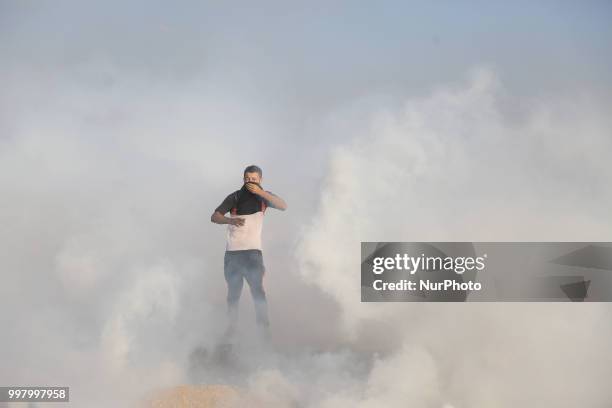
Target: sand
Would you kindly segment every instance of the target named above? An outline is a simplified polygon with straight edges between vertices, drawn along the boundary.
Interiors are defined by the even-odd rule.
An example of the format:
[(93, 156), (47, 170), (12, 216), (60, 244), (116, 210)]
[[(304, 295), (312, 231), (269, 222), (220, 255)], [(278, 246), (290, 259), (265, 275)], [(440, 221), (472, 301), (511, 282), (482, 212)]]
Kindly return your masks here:
[(158, 391), (151, 398), (144, 402), (141, 408), (181, 408), (185, 407), (212, 408), (258, 407), (262, 406), (237, 388), (226, 385), (182, 385)]

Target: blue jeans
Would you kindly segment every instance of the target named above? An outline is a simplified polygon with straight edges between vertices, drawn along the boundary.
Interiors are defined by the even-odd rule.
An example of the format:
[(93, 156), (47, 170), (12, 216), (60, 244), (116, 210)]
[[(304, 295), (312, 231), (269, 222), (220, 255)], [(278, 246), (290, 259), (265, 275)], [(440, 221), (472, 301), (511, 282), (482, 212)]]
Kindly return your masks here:
[(254, 303), (256, 319), (258, 326), (267, 332), (269, 325), (266, 296), (263, 286), (263, 277), (265, 273), (265, 267), (263, 261), (263, 256), (261, 250), (245, 250), (243, 251), (226, 251), (224, 258), (224, 274), (228, 289), (227, 300), (229, 324), (226, 333), (226, 337), (233, 335), (238, 318), (238, 307), (244, 280), (248, 283)]

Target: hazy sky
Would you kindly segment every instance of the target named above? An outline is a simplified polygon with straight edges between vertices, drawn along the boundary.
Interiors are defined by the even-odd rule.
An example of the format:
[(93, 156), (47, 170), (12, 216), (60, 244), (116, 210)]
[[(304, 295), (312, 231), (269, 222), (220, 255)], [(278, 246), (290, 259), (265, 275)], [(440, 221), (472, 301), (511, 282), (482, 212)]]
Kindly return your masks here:
[(308, 102), (311, 98), (328, 99), (328, 93), (333, 91), (337, 98), (351, 98), (362, 93), (376, 91), (409, 93), (423, 90), (441, 80), (457, 79), (474, 63), (493, 63), (512, 88), (522, 92), (543, 92), (580, 86), (609, 91), (612, 57), (610, 52), (612, 5), (606, 1), (573, 1), (507, 2), (500, 1), (380, 2), (374, 7), (370, 2), (310, 2), (299, 5), (282, 2), (262, 2), (240, 5), (217, 2), (183, 2), (176, 4), (154, 1), (85, 3), (76, 1), (64, 2), (3, 1), (1, 5), (1, 46), (4, 70), (20, 65), (73, 77), (78, 68), (90, 60), (102, 61), (137, 75), (149, 75), (160, 81), (186, 81), (195, 77), (211, 78), (230, 82), (238, 90), (261, 93), (265, 98), (282, 105)]

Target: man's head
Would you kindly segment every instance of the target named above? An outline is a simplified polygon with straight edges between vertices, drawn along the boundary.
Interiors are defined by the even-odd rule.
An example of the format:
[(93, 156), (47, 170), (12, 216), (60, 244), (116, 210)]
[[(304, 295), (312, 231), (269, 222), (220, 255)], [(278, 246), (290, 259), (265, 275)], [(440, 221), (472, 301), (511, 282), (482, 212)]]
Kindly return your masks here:
[(261, 182), (262, 176), (262, 172), (261, 168), (255, 165), (251, 165), (247, 167), (246, 167), (244, 171), (243, 176), (244, 183), (251, 182), (258, 184), (262, 183)]

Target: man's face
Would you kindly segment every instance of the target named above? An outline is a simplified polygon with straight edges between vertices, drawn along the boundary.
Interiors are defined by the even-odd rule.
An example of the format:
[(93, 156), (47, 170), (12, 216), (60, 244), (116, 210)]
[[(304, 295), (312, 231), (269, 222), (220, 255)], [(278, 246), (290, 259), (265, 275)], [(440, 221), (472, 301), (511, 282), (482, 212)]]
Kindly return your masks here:
[(253, 182), (259, 184), (261, 183), (261, 178), (258, 172), (248, 172), (244, 174), (244, 183), (251, 182)]

